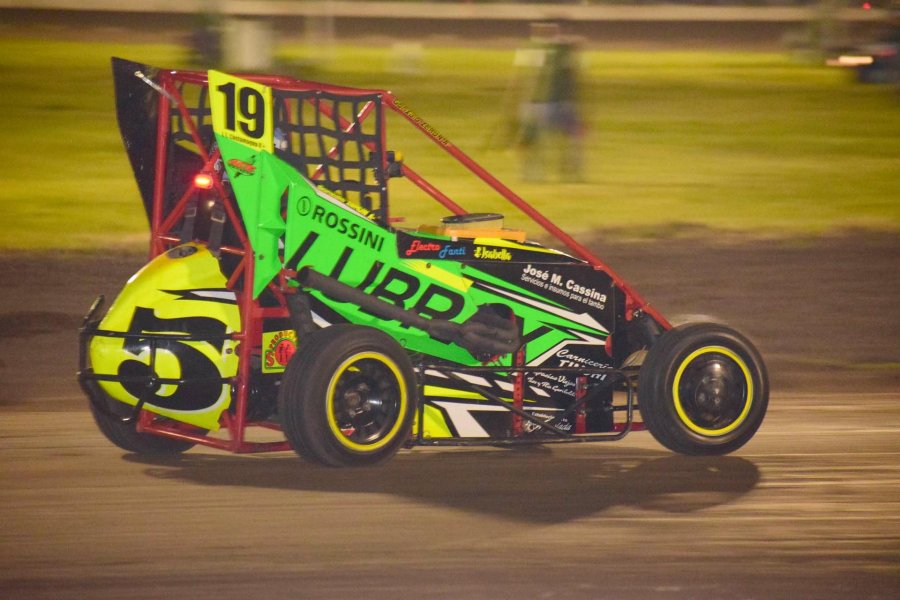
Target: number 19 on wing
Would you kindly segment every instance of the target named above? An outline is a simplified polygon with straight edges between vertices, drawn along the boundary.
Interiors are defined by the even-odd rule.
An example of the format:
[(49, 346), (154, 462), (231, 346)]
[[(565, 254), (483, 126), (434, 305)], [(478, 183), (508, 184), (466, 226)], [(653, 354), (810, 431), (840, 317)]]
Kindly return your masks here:
[(226, 74), (218, 71), (210, 70), (208, 74), (213, 128), (216, 133), (234, 141), (258, 150), (273, 152), (272, 97), (271, 89), (267, 86)]

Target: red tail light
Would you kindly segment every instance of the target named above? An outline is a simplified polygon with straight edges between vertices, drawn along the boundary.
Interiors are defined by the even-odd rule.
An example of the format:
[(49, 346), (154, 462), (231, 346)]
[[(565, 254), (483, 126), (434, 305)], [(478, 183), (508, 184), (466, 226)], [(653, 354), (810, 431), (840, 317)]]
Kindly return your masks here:
[(194, 185), (198, 188), (207, 190), (213, 188), (213, 180), (212, 176), (206, 173), (197, 173), (194, 178)]

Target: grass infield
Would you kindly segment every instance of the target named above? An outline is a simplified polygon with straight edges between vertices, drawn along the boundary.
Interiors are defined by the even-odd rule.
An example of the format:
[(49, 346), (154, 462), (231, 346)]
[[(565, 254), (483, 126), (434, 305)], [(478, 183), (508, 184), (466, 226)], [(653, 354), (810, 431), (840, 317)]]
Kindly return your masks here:
[[(584, 181), (575, 184), (556, 181), (558, 154), (549, 147), (543, 160), (544, 182), (523, 181), (523, 172), (533, 169), (516, 149), (514, 123), (519, 101), (512, 50), (461, 48), (369, 48), (337, 46), (322, 52), (288, 45), (281, 50), (279, 72), (334, 83), (391, 90), (416, 114), (575, 236), (598, 230), (622, 236), (663, 237), (680, 234), (808, 237), (852, 228), (900, 230), (900, 106), (896, 89), (855, 84), (848, 73), (797, 61), (780, 54), (704, 52), (584, 52), (580, 106), (587, 122), (583, 147)], [(0, 235), (1, 249), (142, 246), (146, 243), (147, 223), (116, 126), (109, 57), (115, 55), (166, 67), (187, 67), (187, 54), (176, 46), (58, 42), (0, 39)], [(525, 223), (493, 193), (397, 117), (388, 128), (389, 147), (402, 151), (407, 163), (469, 210), (505, 212), (512, 226)], [(392, 182), (393, 214), (406, 216), (409, 226), (437, 220), (441, 209), (404, 181)]]

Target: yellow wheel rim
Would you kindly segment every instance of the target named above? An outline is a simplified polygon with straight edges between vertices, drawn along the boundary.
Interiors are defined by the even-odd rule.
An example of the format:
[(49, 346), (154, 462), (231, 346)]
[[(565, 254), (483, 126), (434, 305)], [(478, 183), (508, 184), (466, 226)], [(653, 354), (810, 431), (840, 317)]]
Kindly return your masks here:
[[(711, 437), (721, 437), (735, 430), (745, 421), (752, 407), (754, 392), (753, 382), (749, 367), (741, 357), (731, 350), (722, 346), (705, 346), (689, 354), (681, 363), (675, 374), (672, 384), (672, 392), (675, 409), (682, 423), (692, 431), (700, 435)], [(726, 424), (720, 427), (710, 427), (698, 424), (689, 412), (685, 405), (687, 400), (682, 398), (681, 390), (685, 374), (688, 369), (697, 360), (705, 355), (715, 355), (724, 356), (736, 366), (743, 377), (742, 396), (739, 401), (740, 409), (737, 415)]]
[[(390, 357), (378, 352), (360, 352), (349, 357), (340, 364), (332, 376), (327, 389), (326, 402), (326, 418), (333, 437), (344, 447), (358, 453), (368, 453), (379, 450), (390, 443), (395, 439), (405, 420), (403, 416), (408, 412), (409, 396), (405, 379), (400, 368)], [(348, 397), (359, 400), (357, 391), (346, 389), (348, 379), (359, 378), (363, 383), (356, 390), (363, 389), (367, 380), (364, 370), (383, 378), (390, 378), (392, 397), (387, 399), (391, 406), (385, 407), (384, 398), (379, 399), (378, 403), (382, 409), (388, 409), (387, 418), (393, 418), (393, 422), (385, 426), (387, 431), (378, 431), (371, 441), (355, 441), (345, 429), (346, 423), (338, 419), (338, 413), (347, 414), (346, 401)], [(356, 410), (372, 403), (366, 398)]]

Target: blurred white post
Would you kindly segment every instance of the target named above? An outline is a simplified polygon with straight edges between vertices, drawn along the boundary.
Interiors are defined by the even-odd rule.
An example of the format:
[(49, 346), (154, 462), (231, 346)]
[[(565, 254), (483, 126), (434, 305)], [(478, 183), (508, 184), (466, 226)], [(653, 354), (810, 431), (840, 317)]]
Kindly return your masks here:
[(257, 70), (266, 70), (271, 68), (273, 60), (275, 31), (272, 21), (265, 17), (235, 16), (226, 16), (223, 35), (223, 58), (225, 65), (229, 68), (252, 71)]
[(317, 5), (319, 10), (306, 15), (304, 22), (304, 39), (306, 47), (310, 55), (308, 60), (314, 64), (329, 63), (335, 56), (335, 41), (336, 37), (334, 8), (331, 0), (327, 0)]

